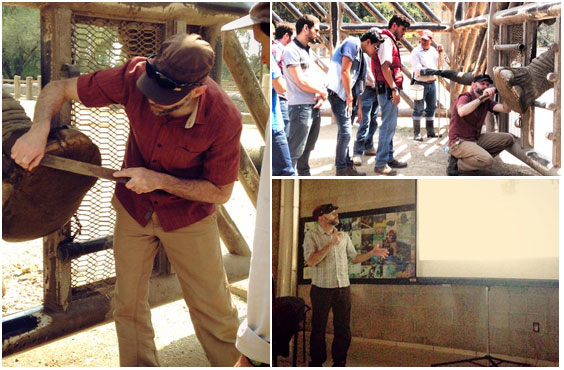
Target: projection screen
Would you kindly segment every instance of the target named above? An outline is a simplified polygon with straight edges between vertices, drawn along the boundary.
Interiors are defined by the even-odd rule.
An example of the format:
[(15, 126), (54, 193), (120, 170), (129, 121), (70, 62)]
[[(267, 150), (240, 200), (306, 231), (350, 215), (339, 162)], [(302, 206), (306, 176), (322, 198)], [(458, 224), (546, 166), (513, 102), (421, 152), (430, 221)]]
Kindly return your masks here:
[(440, 278), (492, 278), (558, 280), (559, 217), (558, 180), (548, 179), (467, 179), (448, 180), (417, 180), (417, 187), (417, 248), (417, 276)]

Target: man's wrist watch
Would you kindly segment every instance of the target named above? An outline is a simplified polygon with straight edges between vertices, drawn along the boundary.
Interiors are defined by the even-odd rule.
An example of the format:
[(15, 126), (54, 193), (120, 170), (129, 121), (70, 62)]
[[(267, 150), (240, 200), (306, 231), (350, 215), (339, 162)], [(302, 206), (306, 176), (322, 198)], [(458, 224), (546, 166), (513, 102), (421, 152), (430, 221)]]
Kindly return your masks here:
[(394, 87), (393, 86), (392, 91), (399, 92), (399, 88), (398, 87)]

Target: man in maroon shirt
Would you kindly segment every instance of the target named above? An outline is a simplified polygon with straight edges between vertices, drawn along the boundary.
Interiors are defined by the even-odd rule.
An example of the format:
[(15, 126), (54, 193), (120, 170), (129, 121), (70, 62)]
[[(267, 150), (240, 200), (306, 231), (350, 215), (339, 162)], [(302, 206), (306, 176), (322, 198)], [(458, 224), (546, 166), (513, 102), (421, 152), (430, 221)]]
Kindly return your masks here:
[(159, 366), (148, 302), (149, 279), (158, 245), (162, 244), (177, 275), (198, 337), (212, 366), (232, 366), (240, 356), (235, 347), (238, 317), (229, 292), (221, 255), (214, 204), (224, 203), (229, 199), (238, 173), (240, 149), (241, 115), (227, 95), (208, 75), (214, 60), (214, 50), (199, 35), (178, 34), (164, 41), (158, 54), (149, 58), (134, 57), (123, 65), (70, 79), (50, 82), (43, 90), (38, 100), (32, 128), (14, 144), (11, 155), (16, 163), (29, 171), (37, 166), (43, 157), (51, 119), (65, 100), (75, 100), (90, 108), (122, 103), (129, 118), (130, 130), (122, 170), (114, 173), (115, 177), (129, 178), (126, 184), (116, 183), (116, 195), (112, 201), (116, 211), (116, 222), (114, 234), (114, 251), (116, 270), (115, 306), (114, 317), (118, 337), (121, 366)]
[(457, 98), (452, 114), (449, 127), (449, 140), (450, 154), (447, 175), (456, 177), (460, 171), (472, 171), (487, 167), (491, 165), (495, 156), (513, 144), (513, 136), (508, 133), (480, 133), (488, 112), (497, 112), (510, 113), (510, 108), (506, 103), (500, 104), (491, 99), (496, 91), (491, 78), (486, 73), (474, 77), (470, 91), (462, 94)]

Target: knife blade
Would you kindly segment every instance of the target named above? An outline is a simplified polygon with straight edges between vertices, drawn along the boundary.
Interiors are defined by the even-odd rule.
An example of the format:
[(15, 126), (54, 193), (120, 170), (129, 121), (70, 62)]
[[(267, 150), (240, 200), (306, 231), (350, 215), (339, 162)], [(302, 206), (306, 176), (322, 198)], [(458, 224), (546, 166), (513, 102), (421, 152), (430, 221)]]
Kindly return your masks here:
[(124, 183), (128, 182), (130, 178), (118, 178), (113, 176), (113, 174), (116, 170), (99, 166), (84, 162), (74, 160), (49, 154), (45, 154), (40, 164), (43, 166), (61, 170), (87, 176), (100, 178), (117, 182)]

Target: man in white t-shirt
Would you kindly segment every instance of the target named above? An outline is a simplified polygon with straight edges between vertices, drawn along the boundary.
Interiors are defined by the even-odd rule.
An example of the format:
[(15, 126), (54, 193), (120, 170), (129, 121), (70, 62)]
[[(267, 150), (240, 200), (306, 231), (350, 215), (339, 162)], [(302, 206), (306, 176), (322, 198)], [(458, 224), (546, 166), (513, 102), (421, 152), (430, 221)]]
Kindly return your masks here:
[(427, 136), (429, 138), (438, 137), (434, 130), (434, 118), (436, 107), (436, 76), (432, 75), (420, 75), (421, 69), (429, 68), (434, 69), (441, 69), (443, 60), (443, 49), (441, 45), (437, 45), (436, 49), (431, 45), (433, 33), (429, 30), (424, 30), (421, 32), (420, 45), (412, 49), (411, 58), (411, 65), (414, 72), (414, 84), (424, 86), (423, 99), (414, 101), (414, 107), (412, 115), (414, 132), (414, 140), (419, 141), (423, 141), (420, 132), (420, 127), (423, 111), (425, 113)]

